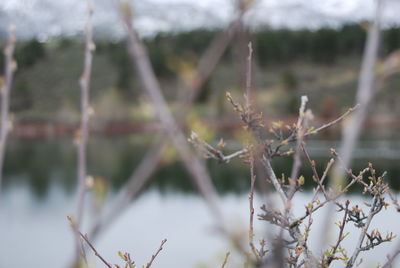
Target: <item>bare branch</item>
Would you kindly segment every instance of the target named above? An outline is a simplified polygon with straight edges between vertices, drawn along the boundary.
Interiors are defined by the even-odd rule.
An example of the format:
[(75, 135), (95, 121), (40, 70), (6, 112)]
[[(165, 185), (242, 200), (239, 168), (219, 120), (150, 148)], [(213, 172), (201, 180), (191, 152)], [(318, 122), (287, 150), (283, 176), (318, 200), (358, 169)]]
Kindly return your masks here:
[(77, 228), (77, 227), (76, 223), (72, 220), (72, 217), (68, 216), (67, 217), (68, 221), (70, 222), (71, 226), (73, 229), (79, 236), (81, 238), (85, 241), (92, 250), (94, 253), (107, 267), (112, 268), (112, 265), (103, 258), (96, 249), (93, 245), (89, 240), (87, 236), (82, 234)]
[(153, 262), (156, 258), (157, 256), (163, 248), (163, 246), (167, 241), (167, 239), (165, 239), (161, 241), (161, 245), (160, 246), (154, 255), (152, 255), (150, 262), (147, 263), (145, 267), (146, 268), (150, 268)]
[(348, 109), (346, 112), (336, 119), (319, 127), (316, 129), (307, 131), (304, 135), (307, 136), (319, 133), (320, 132), (338, 123), (344, 119), (352, 113), (359, 108), (360, 104), (357, 104), (353, 107)]
[(345, 204), (344, 211), (344, 215), (342, 221), (338, 223), (339, 231), (338, 237), (336, 243), (332, 248), (329, 255), (325, 260), (323, 258), (323, 265), (326, 265), (326, 267), (330, 267), (329, 266), (333, 260), (335, 260), (337, 257), (335, 255), (341, 243), (344, 239), (346, 236), (343, 234), (346, 223), (346, 221), (348, 213), (348, 207), (350, 203), (348, 199)]
[(375, 195), (372, 202), (373, 204), (371, 207), (370, 212), (366, 221), (362, 229), (358, 240), (356, 249), (355, 250), (347, 264), (346, 268), (354, 267), (353, 266), (358, 256), (362, 249), (362, 245), (368, 229), (371, 222), (373, 218), (379, 211), (376, 207), (378, 202), (376, 197)]
[(227, 163), (232, 159), (237, 157), (241, 157), (249, 153), (247, 149), (242, 149), (233, 153), (228, 155), (224, 155), (222, 151), (218, 149), (215, 148), (203, 140), (193, 131), (192, 132), (190, 138), (187, 140), (195, 147), (200, 151), (203, 153), (205, 158), (212, 158), (218, 160), (218, 162), (223, 163)]
[(230, 257), (230, 252), (227, 252), (225, 256), (224, 261), (221, 266), (221, 268), (224, 268), (226, 265), (228, 261), (229, 255)]
[(250, 191), (248, 196), (249, 202), (249, 212), (250, 210), (249, 217), (249, 234), (248, 232), (249, 240), (249, 245), (256, 259), (259, 261), (260, 257), (254, 244), (254, 189), (256, 178), (256, 176), (254, 168), (255, 159), (254, 158), (254, 152), (251, 151), (250, 154), (250, 160), (249, 158), (250, 164)]

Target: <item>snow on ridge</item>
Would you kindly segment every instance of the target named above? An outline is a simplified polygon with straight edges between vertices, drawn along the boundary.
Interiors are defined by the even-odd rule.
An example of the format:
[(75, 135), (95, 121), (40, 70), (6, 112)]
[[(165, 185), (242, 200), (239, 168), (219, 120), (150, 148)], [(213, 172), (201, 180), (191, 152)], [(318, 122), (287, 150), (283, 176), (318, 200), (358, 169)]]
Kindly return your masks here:
[[(249, 11), (246, 17), (246, 23), (253, 28), (268, 25), (274, 28), (316, 28), (327, 25), (337, 26), (345, 22), (359, 21), (370, 18), (373, 13), (374, 4), (373, 0), (272, 0), (258, 0), (253, 9)], [(73, 35), (81, 33), (84, 27), (86, 7), (86, 1), (74, 0), (1, 0), (0, 5), (0, 34), (5, 32), (7, 25), (16, 24), (19, 36), (26, 38), (35, 36), (43, 39), (54, 36), (63, 35)], [(136, 15), (138, 31), (143, 35), (151, 35), (160, 31), (171, 31), (188, 30), (203, 27), (223, 27), (234, 17), (234, 0), (204, 0), (200, 1), (186, 0), (142, 0), (133, 2), (134, 11)], [(123, 32), (113, 2), (109, 0), (95, 0), (94, 28), (103, 35), (108, 35), (114, 37), (122, 36)], [(400, 25), (397, 12), (400, 8), (400, 0), (386, 0), (384, 16), (384, 25)]]

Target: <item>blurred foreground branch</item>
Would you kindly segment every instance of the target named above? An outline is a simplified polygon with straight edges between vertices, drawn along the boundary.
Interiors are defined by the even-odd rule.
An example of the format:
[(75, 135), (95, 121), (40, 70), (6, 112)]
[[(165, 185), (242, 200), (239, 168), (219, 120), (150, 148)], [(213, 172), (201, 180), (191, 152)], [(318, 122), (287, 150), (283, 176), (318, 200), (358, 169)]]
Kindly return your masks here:
[[(377, 0), (376, 4), (374, 20), (368, 34), (363, 55), (356, 96), (356, 102), (360, 106), (348, 119), (344, 127), (342, 142), (339, 151), (342, 158), (343, 166), (347, 168), (351, 165), (353, 151), (357, 144), (357, 141), (368, 113), (368, 110), (372, 104), (372, 100), (375, 92), (375, 68), (377, 61), (381, 29), (381, 20), (383, 9), (384, 0)], [(332, 169), (331, 180), (330, 182), (333, 186), (338, 187), (344, 183), (345, 175), (342, 167), (337, 162)], [(334, 209), (333, 205), (329, 205), (324, 224), (327, 231), (332, 221), (331, 215)], [(325, 232), (325, 237), (321, 241), (320, 247), (329, 242), (327, 236), (329, 232)]]
[(140, 40), (136, 31), (133, 26), (130, 8), (128, 4), (122, 4), (117, 0), (120, 9), (122, 18), (126, 27), (128, 38), (128, 50), (133, 62), (135, 63), (138, 72), (144, 86), (151, 99), (156, 110), (156, 113), (169, 137), (172, 141), (183, 161), (185, 167), (193, 179), (202, 196), (206, 201), (214, 216), (218, 223), (221, 223), (222, 215), (217, 201), (218, 197), (213, 185), (210, 177), (204, 165), (191, 152), (181, 131), (172, 115), (164, 98), (158, 81), (155, 75), (145, 48)]
[[(91, 0), (87, 0), (88, 11), (87, 20), (85, 28), (85, 44), (84, 65), (83, 72), (80, 78), (81, 98), (81, 118), (80, 127), (76, 134), (75, 141), (77, 148), (77, 176), (78, 178), (77, 183), (78, 187), (77, 200), (76, 229), (79, 230), (83, 220), (83, 216), (85, 200), (87, 171), (87, 145), (89, 133), (89, 122), (90, 112), (89, 99), (90, 83), (92, 68), (93, 51), (95, 50), (95, 45), (93, 41), (92, 23), (93, 9), (93, 4)], [(75, 262), (79, 262), (79, 256), (81, 253), (81, 246), (78, 234), (76, 234), (76, 255)]]
[[(121, 188), (107, 213), (97, 220), (92, 226), (89, 232), (91, 238), (95, 239), (99, 233), (116, 219), (125, 209), (138, 194), (151, 177), (156, 171), (162, 156), (163, 148), (167, 143), (169, 139), (165, 136), (160, 136), (153, 144), (127, 181), (126, 186)], [(229, 44), (232, 40), (233, 35), (237, 32), (238, 21), (242, 20), (244, 12), (248, 9), (243, 9), (224, 31), (216, 36), (200, 59), (195, 73), (195, 77), (191, 84), (187, 85), (188, 88), (184, 88), (182, 92), (190, 92), (183, 101), (181, 111), (177, 116), (177, 121), (182, 122), (187, 112), (189, 111), (200, 91), (208, 80), (215, 69), (217, 64), (226, 50)]]
[(17, 68), (17, 64), (13, 57), (14, 52), (15, 48), (16, 40), (15, 32), (16, 32), (15, 26), (10, 26), (8, 32), (8, 39), (6, 47), (4, 51), (5, 58), (4, 67), (5, 72), (4, 77), (0, 78), (0, 96), (1, 100), (0, 115), (0, 194), (1, 194), (3, 175), (3, 169), (7, 138), (9, 132), (12, 127), (12, 122), (9, 117), (10, 95), (10, 91), (11, 91), (14, 73)]

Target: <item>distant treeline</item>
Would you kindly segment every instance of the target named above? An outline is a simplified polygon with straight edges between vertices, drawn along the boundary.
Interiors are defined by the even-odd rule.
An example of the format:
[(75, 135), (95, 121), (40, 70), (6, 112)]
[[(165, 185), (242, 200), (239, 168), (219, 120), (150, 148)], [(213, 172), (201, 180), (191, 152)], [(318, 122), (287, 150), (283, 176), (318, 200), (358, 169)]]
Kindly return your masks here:
[[(348, 24), (337, 29), (329, 28), (321, 28), (317, 30), (264, 29), (248, 34), (249, 38), (253, 43), (255, 54), (255, 59), (261, 67), (294, 61), (310, 61), (323, 64), (333, 64), (339, 57), (356, 56), (361, 56), (366, 38), (366, 26), (358, 24)], [(194, 31), (175, 33), (160, 33), (145, 40), (156, 74), (162, 78), (172, 77), (176, 72), (176, 59), (195, 63), (219, 31), (207, 29), (199, 29)], [(118, 74), (116, 86), (121, 89), (127, 89), (131, 87), (132, 66), (126, 51), (124, 41), (114, 42), (102, 39), (96, 41), (97, 48), (96, 53), (104, 54), (108, 58)], [(82, 40), (75, 38), (63, 38), (46, 45), (34, 39), (29, 41), (19, 42), (16, 51), (16, 57), (19, 69), (29, 68), (42, 58), (46, 57), (46, 49), (66, 49), (79, 44), (83, 47)], [(400, 47), (400, 28), (393, 27), (383, 30), (381, 54), (385, 55)], [(238, 53), (238, 42), (234, 40), (221, 61), (232, 61)], [(4, 54), (0, 54), (0, 61), (3, 61)], [(0, 71), (4, 67), (1, 63)]]
[[(366, 37), (366, 32), (365, 27), (359, 24), (347, 24), (338, 29), (328, 28), (321, 28), (317, 30), (312, 30), (304, 29), (300, 30), (282, 29), (264, 29), (250, 34), (250, 38), (255, 46), (258, 62), (263, 65), (279, 62), (286, 62), (299, 59), (304, 61), (304, 59), (324, 63), (331, 63), (341, 56), (354, 55), (359, 55), (362, 53)], [(172, 56), (185, 56), (192, 55), (199, 56), (206, 48), (218, 31), (206, 29), (192, 30), (194, 31), (175, 33), (160, 33), (151, 38), (147, 38), (145, 41), (156, 69), (161, 74), (168, 74), (166, 60)], [(44, 51), (43, 44), (34, 39), (23, 43), (18, 48), (16, 52), (18, 62), (20, 67), (28, 67), (32, 65), (39, 59), (45, 55)], [(383, 39), (382, 53), (386, 54), (400, 47), (400, 27), (393, 27), (384, 30)], [(96, 46), (102, 51), (106, 50), (117, 57), (125, 53), (115, 51), (121, 49), (125, 50), (125, 47), (119, 43), (109, 42), (102, 40)], [(61, 41), (64, 47), (75, 41), (66, 39)], [(231, 52), (232, 46), (227, 53), (228, 58)]]

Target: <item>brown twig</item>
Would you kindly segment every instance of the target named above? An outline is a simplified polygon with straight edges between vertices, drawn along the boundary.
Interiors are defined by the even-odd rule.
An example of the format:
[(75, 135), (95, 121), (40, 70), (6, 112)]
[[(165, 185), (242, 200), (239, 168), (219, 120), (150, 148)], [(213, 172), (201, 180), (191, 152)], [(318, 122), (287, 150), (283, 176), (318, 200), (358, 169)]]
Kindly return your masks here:
[(310, 166), (313, 173), (313, 178), (314, 180), (317, 184), (317, 188), (315, 189), (313, 197), (311, 203), (314, 203), (317, 197), (319, 190), (323, 190), (322, 191), (324, 195), (325, 199), (329, 199), (328, 195), (323, 184), (326, 177), (330, 169), (334, 163), (334, 159), (332, 158), (331, 158), (326, 167), (323, 173), (323, 174), (322, 178), (320, 178), (316, 169), (316, 165), (315, 161), (311, 159), (304, 145), (302, 145), (302, 150)]
[(92, 250), (94, 253), (107, 267), (112, 268), (112, 265), (103, 258), (101, 254), (100, 254), (89, 240), (87, 236), (82, 234), (77, 227), (76, 222), (74, 222), (71, 216), (67, 216), (67, 218), (70, 223), (72, 228), (79, 236), (81, 238), (85, 241)]
[[(343, 120), (353, 112), (359, 108), (359, 104), (358, 104), (351, 108), (350, 108), (338, 118), (319, 127), (315, 129), (310, 129), (304, 132), (304, 138), (313, 135), (317, 134), (326, 129), (342, 121)], [(272, 158), (276, 156), (280, 156), (279, 150), (283, 147), (287, 145), (288, 143), (293, 142), (297, 140), (297, 132), (293, 131), (289, 137), (285, 138), (282, 137), (282, 135), (279, 135), (272, 130), (274, 129), (271, 129), (273, 134), (275, 134), (280, 141), (279, 145), (273, 150), (270, 155), (271, 157)]]
[(261, 259), (254, 244), (254, 211), (255, 213), (254, 206), (254, 189), (256, 178), (256, 176), (254, 168), (254, 163), (255, 161), (254, 156), (254, 152), (250, 151), (250, 160), (249, 158), (250, 165), (250, 191), (248, 196), (249, 202), (249, 212), (250, 210), (249, 217), (249, 234), (248, 232), (249, 240), (249, 245), (256, 259), (257, 260)]
[(339, 232), (338, 237), (335, 245), (333, 246), (331, 251), (329, 255), (325, 261), (323, 259), (323, 265), (327, 265), (324, 267), (328, 267), (335, 258), (335, 255), (341, 243), (344, 239), (345, 237), (343, 234), (346, 223), (346, 221), (349, 209), (348, 211), (348, 208), (350, 203), (348, 199), (345, 203), (344, 214), (342, 221), (339, 224), (338, 222)]
[(359, 108), (360, 104), (356, 104), (354, 107), (350, 108), (344, 113), (341, 116), (334, 120), (321, 126), (316, 129), (307, 131), (304, 135), (306, 137), (310, 135), (316, 134), (338, 123), (344, 119)]
[(161, 241), (161, 245), (160, 246), (156, 252), (156, 253), (152, 255), (151, 260), (146, 264), (145, 268), (150, 268), (153, 262), (156, 258), (157, 256), (163, 248), (163, 246), (167, 241), (167, 239), (165, 239)]
[(249, 152), (246, 148), (232, 153), (228, 155), (224, 155), (224, 153), (220, 150), (216, 148), (215, 148), (203, 140), (198, 136), (196, 132), (192, 131), (192, 132), (189, 139), (188, 137), (188, 142), (189, 142), (202, 153), (205, 158), (211, 158), (216, 160), (221, 163), (229, 163), (232, 159), (237, 157), (241, 157), (248, 154)]
[(15, 26), (10, 26), (8, 32), (8, 39), (6, 47), (4, 51), (5, 59), (4, 65), (5, 73), (2, 83), (0, 83), (0, 93), (1, 103), (0, 112), (1, 110), (0, 119), (0, 192), (1, 194), (3, 173), (4, 158), (6, 149), (6, 145), (8, 134), (12, 124), (9, 118), (9, 112), (10, 92), (12, 87), (13, 77), (17, 67), (17, 64), (13, 57), (16, 41), (15, 33), (16, 31)]
[(78, 232), (80, 236), (81, 237), (82, 237), (92, 250), (94, 252), (95, 256), (97, 256), (107, 267), (112, 268), (112, 265), (109, 263), (102, 257), (91, 243), (87, 237), (88, 236), (84, 235), (79, 231)]
[(357, 244), (356, 248), (346, 266), (346, 268), (354, 267), (353, 266), (359, 254), (362, 250), (362, 245), (368, 229), (371, 222), (373, 218), (379, 211), (376, 207), (377, 202), (377, 198), (375, 195), (372, 202), (373, 203), (371, 207), (370, 212), (366, 221), (366, 222), (362, 228)]

